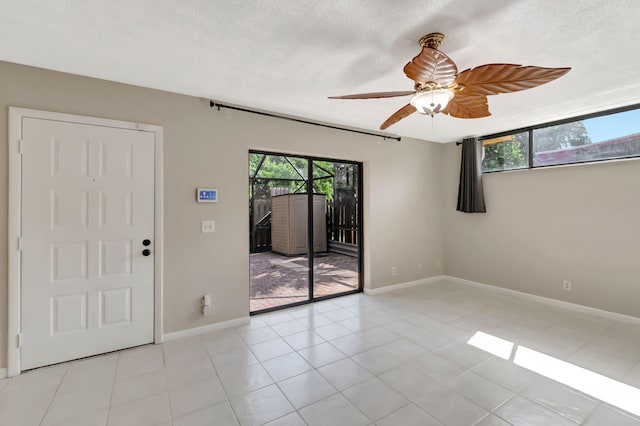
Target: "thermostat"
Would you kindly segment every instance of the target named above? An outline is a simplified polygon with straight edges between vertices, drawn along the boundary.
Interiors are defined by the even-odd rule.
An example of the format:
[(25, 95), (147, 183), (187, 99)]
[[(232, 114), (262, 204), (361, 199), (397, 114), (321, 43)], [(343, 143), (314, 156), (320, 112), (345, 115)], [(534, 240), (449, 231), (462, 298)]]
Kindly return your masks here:
[(197, 203), (214, 203), (218, 201), (218, 193), (217, 189), (203, 188), (197, 188)]

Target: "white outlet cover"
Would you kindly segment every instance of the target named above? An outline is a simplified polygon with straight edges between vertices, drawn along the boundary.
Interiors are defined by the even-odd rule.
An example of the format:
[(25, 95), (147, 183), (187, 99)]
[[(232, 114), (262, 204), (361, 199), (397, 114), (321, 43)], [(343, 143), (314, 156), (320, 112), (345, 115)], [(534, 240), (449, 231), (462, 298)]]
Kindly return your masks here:
[(215, 221), (211, 220), (203, 220), (201, 223), (201, 232), (204, 233), (211, 233), (215, 232)]

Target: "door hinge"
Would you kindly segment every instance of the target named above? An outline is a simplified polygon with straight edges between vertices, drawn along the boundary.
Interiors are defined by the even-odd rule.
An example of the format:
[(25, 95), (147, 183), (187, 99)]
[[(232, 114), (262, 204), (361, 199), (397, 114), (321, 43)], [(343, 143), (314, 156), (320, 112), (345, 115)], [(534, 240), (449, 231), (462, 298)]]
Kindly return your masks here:
[(22, 238), (20, 235), (17, 240), (17, 247), (18, 251), (22, 251)]
[(18, 333), (16, 337), (17, 348), (20, 349), (22, 346), (22, 333)]

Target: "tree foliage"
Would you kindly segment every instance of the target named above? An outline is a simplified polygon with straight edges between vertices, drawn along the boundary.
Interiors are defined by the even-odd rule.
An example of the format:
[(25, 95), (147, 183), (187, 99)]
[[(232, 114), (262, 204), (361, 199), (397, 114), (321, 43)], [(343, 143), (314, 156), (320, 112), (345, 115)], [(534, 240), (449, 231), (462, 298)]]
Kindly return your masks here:
[[(527, 167), (529, 159), (529, 132), (522, 132), (511, 135), (511, 139), (501, 142), (485, 146), (482, 167), (484, 172), (522, 168)], [(582, 120), (533, 130), (533, 142), (534, 152), (540, 152), (571, 148), (592, 143)]]
[(518, 133), (511, 136), (511, 140), (489, 145), (483, 147), (484, 153), (484, 157), (482, 167), (484, 172), (501, 170), (522, 168), (528, 165), (529, 148), (528, 139), (528, 133)]
[[(287, 188), (289, 193), (307, 193), (308, 161), (303, 158), (250, 153), (249, 158), (249, 178), (255, 178), (255, 196), (268, 197), (272, 188)], [(313, 187), (314, 193), (326, 195), (328, 200), (333, 198), (333, 178), (324, 178), (330, 176), (333, 168), (333, 163), (326, 161), (313, 161), (313, 172), (314, 182)]]
[(592, 143), (583, 121), (576, 121), (568, 123), (542, 128), (534, 130), (534, 148), (536, 152), (539, 152), (563, 149), (584, 145)]

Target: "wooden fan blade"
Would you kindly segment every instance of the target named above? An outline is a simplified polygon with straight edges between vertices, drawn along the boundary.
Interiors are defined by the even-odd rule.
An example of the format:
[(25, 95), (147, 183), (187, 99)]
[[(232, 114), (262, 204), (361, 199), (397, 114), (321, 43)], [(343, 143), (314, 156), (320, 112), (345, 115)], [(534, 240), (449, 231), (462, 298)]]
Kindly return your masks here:
[(416, 112), (416, 108), (412, 104), (407, 104), (401, 108), (392, 115), (380, 126), (380, 130), (383, 130), (403, 119), (415, 112)]
[(456, 93), (444, 110), (439, 112), (458, 118), (478, 118), (487, 117), (491, 115), (489, 111), (487, 97), (481, 94), (471, 94), (473, 95), (463, 94), (467, 91)]
[(332, 96), (328, 99), (358, 99), (381, 98), (388, 98), (393, 97), (406, 96), (415, 94), (415, 91), (395, 91), (391, 92), (378, 92), (358, 94), (339, 96)]
[(448, 56), (436, 49), (428, 47), (424, 47), (419, 55), (413, 58), (411, 62), (407, 63), (404, 68), (405, 74), (417, 83), (423, 83), (434, 82), (443, 87), (449, 87), (455, 80), (456, 75), (458, 71), (456, 65)]
[(473, 94), (492, 95), (514, 92), (529, 89), (546, 83), (556, 79), (568, 72), (572, 68), (546, 68), (534, 66), (526, 66), (511, 64), (487, 64), (461, 72), (456, 79), (456, 83), (464, 86), (463, 93), (469, 95)]

